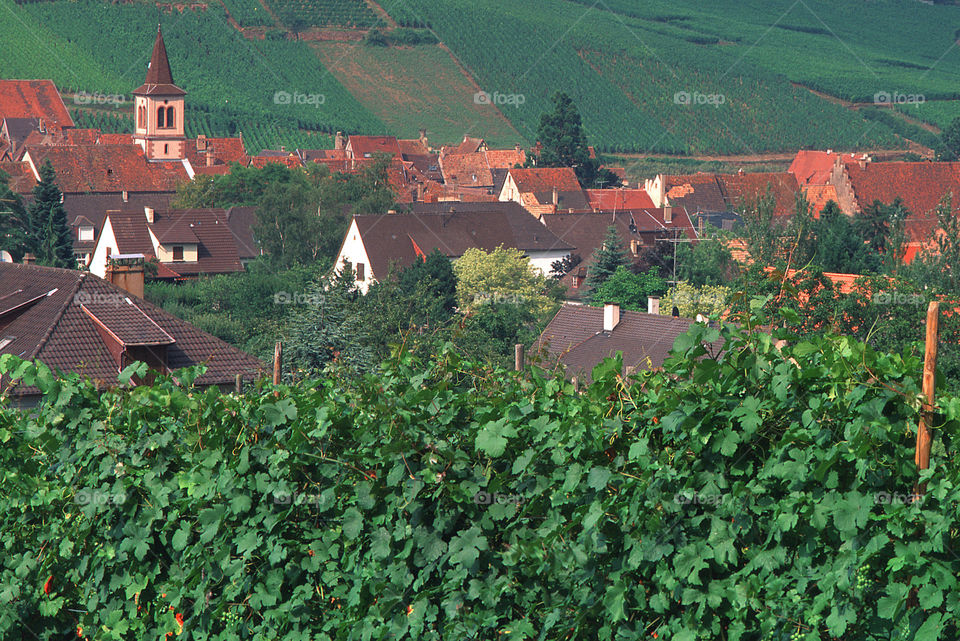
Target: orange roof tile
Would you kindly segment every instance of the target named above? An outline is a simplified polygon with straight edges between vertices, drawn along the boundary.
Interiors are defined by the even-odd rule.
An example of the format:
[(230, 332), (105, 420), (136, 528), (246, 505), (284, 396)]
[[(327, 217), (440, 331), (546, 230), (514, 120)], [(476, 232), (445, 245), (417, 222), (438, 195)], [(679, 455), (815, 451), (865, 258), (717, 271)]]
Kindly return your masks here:
[(177, 161), (147, 161), (141, 148), (137, 145), (92, 145), (28, 146), (25, 158), (29, 156), (37, 170), (48, 158), (56, 171), (56, 181), (61, 190), (66, 193), (107, 192), (129, 191), (134, 192), (160, 192), (175, 191), (178, 183), (189, 180), (184, 164)]
[(42, 118), (46, 125), (58, 127), (73, 127), (74, 123), (54, 83), (50, 80), (0, 80), (0, 119), (7, 118)]
[(626, 209), (653, 208), (654, 204), (648, 193), (642, 189), (587, 189), (586, 191), (591, 209), (597, 210), (617, 210)]

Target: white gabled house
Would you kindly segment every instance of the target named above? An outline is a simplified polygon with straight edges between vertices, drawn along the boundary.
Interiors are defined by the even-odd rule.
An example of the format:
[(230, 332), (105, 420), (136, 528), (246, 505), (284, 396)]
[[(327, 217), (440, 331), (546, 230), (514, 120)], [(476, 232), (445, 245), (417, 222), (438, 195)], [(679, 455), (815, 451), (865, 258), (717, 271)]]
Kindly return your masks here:
[(552, 263), (569, 255), (575, 248), (558, 237), (521, 206), (513, 202), (453, 202), (455, 203), (414, 204), (408, 212), (371, 215), (355, 215), (343, 241), (334, 268), (340, 272), (348, 262), (355, 272), (355, 284), (364, 293), (372, 283), (387, 276), (392, 268), (401, 269), (436, 250), (455, 261), (468, 249), (475, 247), (489, 252), (500, 246), (521, 250), (530, 260), (532, 265), (546, 276), (550, 273)]

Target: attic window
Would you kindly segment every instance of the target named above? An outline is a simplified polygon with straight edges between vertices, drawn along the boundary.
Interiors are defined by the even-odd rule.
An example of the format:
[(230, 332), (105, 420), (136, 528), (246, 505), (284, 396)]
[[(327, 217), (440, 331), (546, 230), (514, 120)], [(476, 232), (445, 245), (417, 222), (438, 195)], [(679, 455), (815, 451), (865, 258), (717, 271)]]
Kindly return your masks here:
[(172, 247), (173, 261), (184, 261), (184, 249), (182, 245), (177, 245)]
[(356, 280), (361, 281), (365, 280), (365, 271), (364, 267), (365, 267), (363, 263), (357, 263), (355, 268), (355, 272)]
[(94, 227), (89, 225), (84, 225), (79, 227), (79, 241), (94, 241)]
[(12, 343), (15, 337), (11, 336), (6, 336), (0, 339), (0, 350), (5, 348)]

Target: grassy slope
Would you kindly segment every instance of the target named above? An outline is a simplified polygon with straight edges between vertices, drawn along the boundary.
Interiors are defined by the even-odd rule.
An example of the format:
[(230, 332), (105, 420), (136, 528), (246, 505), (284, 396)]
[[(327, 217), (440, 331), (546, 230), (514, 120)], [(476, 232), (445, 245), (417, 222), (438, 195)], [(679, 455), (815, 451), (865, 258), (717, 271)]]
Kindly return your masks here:
[(366, 106), (400, 137), (417, 137), (419, 127), (428, 127), (431, 145), (459, 143), (464, 134), (485, 138), (491, 145), (506, 146), (527, 142), (493, 106), (475, 104), (474, 95), (476, 91), (443, 48), (431, 45), (386, 48), (366, 46), (361, 43), (344, 43), (326, 42), (313, 45), (325, 66)]

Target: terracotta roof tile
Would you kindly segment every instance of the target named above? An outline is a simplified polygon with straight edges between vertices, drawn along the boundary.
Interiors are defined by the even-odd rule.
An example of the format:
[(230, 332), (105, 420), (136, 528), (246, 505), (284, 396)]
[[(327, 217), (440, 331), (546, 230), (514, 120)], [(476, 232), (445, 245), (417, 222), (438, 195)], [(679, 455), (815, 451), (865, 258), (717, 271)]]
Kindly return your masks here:
[(558, 168), (538, 168), (512, 169), (508, 172), (517, 185), (520, 192), (546, 193), (556, 189), (561, 192), (571, 192), (582, 191), (574, 169), (567, 167)]
[(477, 153), (468, 153), (464, 154), (452, 153), (440, 157), (439, 161), (445, 182), (466, 187), (492, 187), (494, 183), (493, 174), (483, 154)]
[(728, 211), (735, 211), (739, 209), (741, 202), (750, 202), (765, 194), (769, 190), (774, 199), (774, 216), (792, 216), (795, 212), (795, 205), (799, 187), (795, 176), (787, 172), (771, 173), (717, 174), (727, 205)]
[(401, 151), (396, 137), (390, 136), (368, 136), (354, 135), (349, 137), (346, 149), (351, 152), (355, 158), (372, 158), (374, 154), (381, 153), (385, 153), (394, 156), (400, 155)]
[(487, 150), (484, 154), (488, 164), (491, 169), (512, 169), (516, 164), (523, 165), (526, 159), (526, 153), (521, 149), (505, 149), (503, 150)]
[(833, 185), (815, 185), (811, 184), (804, 189), (805, 196), (810, 204), (815, 217), (819, 218), (819, 215), (830, 200), (837, 204), (839, 201), (836, 189)]
[(7, 118), (42, 118), (47, 125), (59, 127), (72, 127), (74, 124), (62, 99), (53, 82), (49, 80), (0, 80), (0, 120)]
[(9, 177), (8, 184), (15, 193), (23, 195), (31, 192), (33, 188), (37, 183), (29, 164), (25, 162), (0, 162), (0, 172), (6, 173)]
[(838, 156), (846, 163), (856, 161), (857, 157), (851, 153), (843, 154), (827, 151), (799, 150), (787, 172), (794, 174), (800, 185), (825, 185), (829, 180), (831, 172)]
[(648, 193), (642, 189), (587, 189), (586, 192), (591, 210), (605, 210), (609, 211), (625, 209), (654, 208), (654, 204)]
[(182, 162), (170, 161), (147, 161), (141, 148), (137, 145), (101, 145), (32, 146), (27, 148), (27, 154), (38, 169), (46, 159), (50, 160), (56, 172), (58, 186), (65, 193), (112, 192), (174, 192), (178, 183), (190, 180)]

